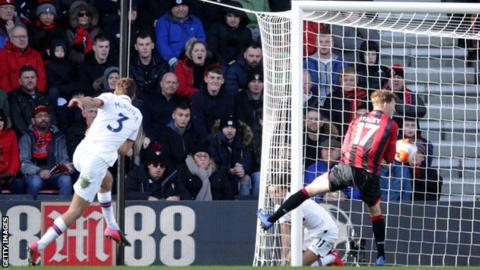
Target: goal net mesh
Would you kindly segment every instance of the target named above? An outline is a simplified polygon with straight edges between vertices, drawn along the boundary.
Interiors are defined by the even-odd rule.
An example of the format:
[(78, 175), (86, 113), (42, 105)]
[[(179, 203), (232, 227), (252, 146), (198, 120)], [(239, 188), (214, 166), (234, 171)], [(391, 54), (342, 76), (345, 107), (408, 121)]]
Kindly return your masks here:
[[(479, 181), (479, 118), (478, 69), (480, 21), (477, 14), (389, 13), (330, 11), (305, 12), (303, 18), (303, 48), (292, 47), (290, 14), (257, 13), (262, 40), (264, 72), (264, 103), (261, 180), (259, 207), (272, 214), (276, 206), (283, 198), (272, 189), (279, 186), (290, 187), (290, 181), (303, 181), (291, 178), (291, 136), (303, 136), (303, 164), (302, 171), (305, 181), (319, 175), (338, 158), (336, 141), (342, 142), (349, 121), (358, 113), (371, 109), (369, 97), (375, 89), (390, 89), (399, 95), (400, 100), (395, 119), (399, 121), (400, 133), (398, 139), (409, 138), (417, 147), (417, 162), (397, 163), (382, 168), (380, 183), (382, 190), (382, 210), (386, 223), (386, 264), (394, 265), (480, 265)], [(377, 256), (368, 211), (353, 189), (318, 196), (314, 199), (329, 209), (333, 217), (338, 220), (341, 235), (337, 246), (348, 264), (372, 264)], [(289, 247), (277, 223), (271, 230), (263, 231), (258, 225), (254, 261), (256, 266), (272, 266), (284, 264)], [(302, 50), (304, 70), (290, 70), (291, 52), (295, 49)], [(303, 130), (292, 130), (292, 114), (293, 110), (302, 110), (304, 121)], [(291, 84), (293, 72), (304, 74), (304, 88), (299, 89)], [(303, 108), (292, 105), (292, 98), (295, 94), (303, 96)]]

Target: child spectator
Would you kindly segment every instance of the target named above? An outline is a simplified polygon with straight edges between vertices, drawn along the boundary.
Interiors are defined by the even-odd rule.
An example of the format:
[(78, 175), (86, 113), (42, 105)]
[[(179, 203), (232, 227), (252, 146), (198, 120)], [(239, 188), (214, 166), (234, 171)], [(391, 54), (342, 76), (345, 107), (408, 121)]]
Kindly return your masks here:
[[(246, 26), (248, 22), (248, 19), (245, 12), (229, 8), (224, 8), (222, 12), (224, 16), (222, 21), (214, 24), (210, 27), (207, 33), (207, 40), (210, 49), (220, 57), (222, 64), (229, 64), (236, 59), (253, 40), (251, 32)], [(239, 3), (234, 1), (229, 3), (232, 6), (241, 7)]]
[(116, 84), (120, 77), (119, 75), (119, 71), (118, 67), (113, 66), (106, 69), (105, 70), (103, 76), (95, 81), (94, 84), (94, 89), (98, 95), (102, 93), (109, 92), (113, 93), (114, 90), (116, 86)]
[(48, 52), (49, 56), (49, 60), (46, 66), (46, 72), (49, 96), (52, 96), (54, 91), (57, 98), (60, 97), (69, 100), (72, 95), (73, 91), (80, 88), (75, 68), (71, 62), (67, 60), (68, 51), (65, 40), (61, 39), (53, 39), (51, 42)]
[(199, 89), (204, 88), (204, 80), (203, 80), (205, 72), (208, 68), (221, 65), (220, 64), (215, 54), (208, 50), (207, 45), (204, 41), (193, 38), (187, 42), (185, 55), (179, 59), (175, 68), (175, 73), (178, 78), (179, 85), (177, 93), (180, 96), (190, 99)]

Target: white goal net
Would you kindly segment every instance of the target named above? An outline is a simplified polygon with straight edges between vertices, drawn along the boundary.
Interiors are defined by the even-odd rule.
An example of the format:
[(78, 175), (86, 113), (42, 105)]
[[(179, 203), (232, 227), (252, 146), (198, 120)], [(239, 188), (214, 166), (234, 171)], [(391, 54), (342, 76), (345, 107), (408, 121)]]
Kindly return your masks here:
[[(466, 266), (480, 265), (480, 184), (479, 111), (478, 62), (480, 55), (480, 5), (471, 4), (364, 2), (332, 2), (292, 1), (293, 11), (279, 14), (257, 13), (261, 34), (264, 62), (264, 118), (261, 181), (259, 207), (272, 214), (276, 204), (281, 200), (271, 187), (294, 185), (294, 191), (325, 170), (336, 156), (337, 141), (341, 143), (348, 123), (356, 114), (370, 109), (369, 95), (376, 89), (390, 89), (399, 95), (400, 102), (395, 116), (400, 128), (399, 139), (408, 138), (418, 147), (417, 163), (398, 163), (382, 168), (382, 210), (386, 224), (386, 265), (443, 265)], [(376, 249), (367, 208), (362, 203), (353, 189), (326, 195), (315, 197), (319, 203), (324, 204), (338, 221), (341, 235), (337, 246), (348, 264), (373, 264), (376, 254)], [(271, 230), (263, 231), (258, 225), (254, 261), (256, 266), (274, 266), (283, 264), (291, 246), (280, 233), (280, 227), (277, 223)], [(301, 230), (291, 234), (292, 238), (299, 235), (301, 248)]]

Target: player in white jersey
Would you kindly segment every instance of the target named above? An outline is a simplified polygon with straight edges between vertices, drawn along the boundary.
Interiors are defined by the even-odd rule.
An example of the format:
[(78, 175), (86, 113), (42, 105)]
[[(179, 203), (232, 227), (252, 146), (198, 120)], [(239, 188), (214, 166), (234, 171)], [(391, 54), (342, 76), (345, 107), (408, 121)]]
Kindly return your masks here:
[(98, 114), (81, 143), (77, 146), (73, 158), (74, 167), (80, 172), (79, 178), (74, 185), (75, 192), (68, 210), (56, 219), (53, 224), (42, 237), (39, 241), (35, 242), (28, 247), (29, 264), (34, 265), (39, 264), (40, 252), (44, 250), (47, 245), (59, 236), (74, 222), (80, 217), (93, 200), (96, 194), (102, 208), (102, 212), (107, 225), (105, 232), (105, 237), (115, 240), (118, 244), (130, 245), (119, 229), (114, 216), (111, 204), (111, 190), (113, 179), (107, 169), (114, 164), (118, 157), (118, 152), (124, 156), (132, 147), (142, 121), (142, 113), (130, 103), (135, 98), (136, 86), (132, 79), (122, 78), (117, 83), (114, 93), (106, 93), (94, 98), (90, 97), (74, 98), (69, 102), (69, 107), (77, 106), (81, 109), (98, 107)]
[[(338, 239), (338, 227), (332, 216), (327, 210), (311, 199), (306, 201), (297, 208), (302, 212), (303, 224), (306, 231), (304, 236), (303, 247), (303, 265), (308, 266), (343, 266), (344, 264), (335, 248), (335, 244)], [(279, 220), (282, 238), (282, 244), (289, 247), (290, 229), (290, 213), (288, 213)], [(278, 203), (278, 199), (283, 197), (288, 198), (289, 194), (285, 196), (286, 188), (278, 186), (269, 188), (269, 195), (275, 203)], [(282, 248), (282, 255), (283, 265), (289, 260), (290, 254), (285, 254), (286, 248)]]

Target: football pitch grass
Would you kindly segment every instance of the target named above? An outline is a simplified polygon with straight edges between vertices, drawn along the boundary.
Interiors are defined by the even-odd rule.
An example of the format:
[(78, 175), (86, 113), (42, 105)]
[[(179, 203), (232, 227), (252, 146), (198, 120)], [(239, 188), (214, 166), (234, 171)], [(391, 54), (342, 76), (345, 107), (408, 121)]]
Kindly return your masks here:
[[(33, 267), (9, 267), (9, 269), (53, 269), (57, 270), (64, 269), (81, 269), (104, 270), (108, 269), (125, 270), (151, 270), (155, 269), (168, 270), (245, 270), (260, 269), (260, 267), (244, 266), (200, 266), (178, 267), (154, 266), (144, 267), (122, 266), (106, 266), (102, 267), (98, 266), (76, 266), (38, 267)], [(480, 266), (476, 267), (428, 267), (424, 266), (420, 267), (416, 266), (407, 266), (395, 267), (385, 266), (383, 267), (376, 267), (373, 269), (398, 270), (418, 270), (429, 269), (434, 270), (438, 269), (447, 270), (456, 270), (460, 269), (475, 270), (480, 270)], [(372, 268), (372, 266), (366, 266), (356, 267), (351, 266), (347, 267), (338, 267), (333, 269), (346, 270), (356, 270), (363, 269)], [(264, 267), (262, 268), (289, 269), (297, 269), (299, 270), (314, 269), (319, 267)], [(327, 269), (332, 269), (331, 267)]]

